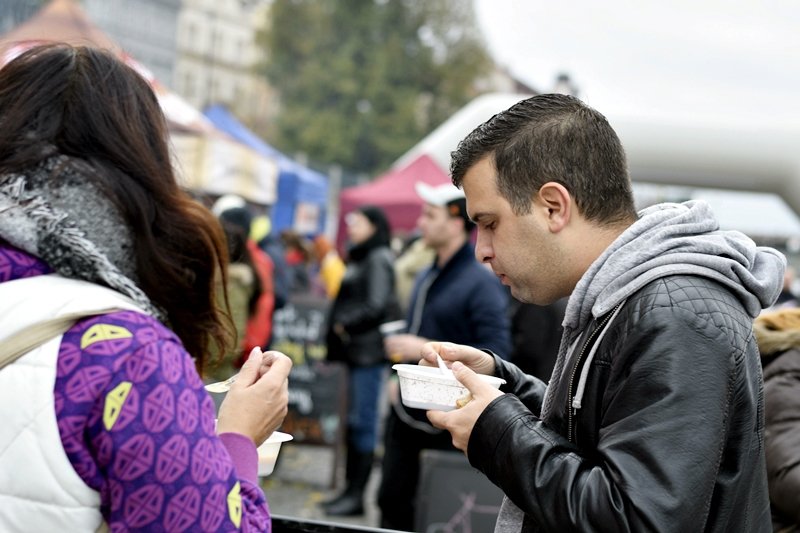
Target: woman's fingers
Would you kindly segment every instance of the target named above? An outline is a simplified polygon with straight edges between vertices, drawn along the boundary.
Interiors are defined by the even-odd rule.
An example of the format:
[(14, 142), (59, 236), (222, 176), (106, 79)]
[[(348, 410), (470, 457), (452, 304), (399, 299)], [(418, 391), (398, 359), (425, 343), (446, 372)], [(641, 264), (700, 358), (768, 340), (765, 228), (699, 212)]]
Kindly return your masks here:
[(263, 376), (267, 372), (268, 372), (275, 359), (279, 355), (284, 355), (279, 352), (271, 350), (270, 351), (264, 352), (262, 361), (260, 367), (259, 376)]
[(263, 358), (263, 354), (260, 348), (256, 347), (251, 351), (249, 356), (242, 367), (235, 381), (231, 386), (231, 388), (245, 388), (256, 382), (260, 376), (260, 369)]
[[(285, 394), (288, 398), (288, 380), (292, 365), (292, 360), (287, 356), (279, 352), (273, 352), (273, 357), (272, 364), (262, 373), (258, 379), (252, 386), (256, 388), (259, 395), (268, 396), (275, 394)], [(276, 400), (271, 398), (272, 401)]]

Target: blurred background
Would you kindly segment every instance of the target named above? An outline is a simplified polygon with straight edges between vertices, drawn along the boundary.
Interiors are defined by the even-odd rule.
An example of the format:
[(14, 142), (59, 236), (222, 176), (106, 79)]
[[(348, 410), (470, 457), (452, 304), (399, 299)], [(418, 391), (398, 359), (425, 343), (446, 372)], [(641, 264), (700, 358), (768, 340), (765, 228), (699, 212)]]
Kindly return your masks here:
[[(343, 210), (363, 201), (390, 202), (385, 192), (407, 181), (446, 182), (450, 150), (474, 126), (525, 95), (547, 92), (572, 92), (607, 116), (625, 144), (640, 206), (663, 200), (708, 199), (725, 228), (736, 228), (794, 254), (798, 250), (800, 191), (794, 184), (799, 172), (800, 103), (795, 95), (800, 76), (799, 4), (787, 1), (641, 3), (618, 0), (603, 3), (575, 2), (565, 6), (542, 1), (496, 0), (4, 0), (0, 5), (0, 41), (6, 61), (21, 51), (19, 43), (46, 39), (65, 40), (112, 48), (145, 73), (157, 89), (170, 122), (177, 164), (187, 186), (210, 198), (231, 192), (247, 198), (251, 208), (271, 218), (273, 232), (289, 228), (309, 236), (320, 233), (336, 238)], [(410, 232), (412, 223), (390, 212), (397, 233)], [(379, 183), (390, 174), (393, 178), (383, 189), (347, 191), (359, 185)], [(480, 95), (510, 95), (481, 102)]]
[[(558, 2), (527, 0), (1, 0), (0, 5), (0, 66), (37, 42), (55, 40), (110, 49), (150, 80), (168, 120), (175, 165), (185, 187), (209, 206), (227, 193), (242, 197), (251, 213), (266, 221), (258, 238), (289, 232), (307, 242), (323, 234), (343, 252), (343, 216), (366, 202), (384, 207), (399, 243), (413, 233), (422, 202), (412, 188), (418, 180), (434, 185), (448, 182), (450, 150), (478, 124), (529, 95), (552, 92), (573, 94), (606, 115), (625, 145), (638, 208), (662, 201), (708, 200), (723, 229), (741, 230), (759, 243), (780, 248), (796, 268), (800, 251), (800, 66), (800, 3), (784, 0), (635, 2), (626, 0)], [(324, 377), (313, 373), (293, 375), (297, 392), (306, 385), (305, 412), (296, 405), (287, 422), (296, 440), (284, 450), (276, 475), (266, 483), (275, 512), (312, 518), (321, 516), (314, 505), (335, 482), (337, 463), (326, 456), (296, 454), (303, 442), (337, 449), (337, 401), (317, 397)], [(275, 314), (274, 346), (287, 352), (299, 364), (325, 359), (321, 337), (326, 301), (295, 294), (289, 304)], [(296, 479), (299, 471), (302, 483), (322, 480), (314, 491), (279, 479)], [(374, 505), (353, 524), (375, 524)], [(796, 280), (787, 279), (787, 289), (797, 294)], [(338, 395), (334, 380), (327, 398)]]

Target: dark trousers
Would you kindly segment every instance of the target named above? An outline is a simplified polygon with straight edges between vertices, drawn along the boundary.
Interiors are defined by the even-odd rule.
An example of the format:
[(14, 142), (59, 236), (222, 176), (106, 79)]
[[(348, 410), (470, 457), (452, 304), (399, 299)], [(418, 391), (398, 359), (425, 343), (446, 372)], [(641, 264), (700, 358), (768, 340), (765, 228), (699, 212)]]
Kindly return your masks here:
[(386, 365), (382, 363), (377, 365), (362, 367), (353, 367), (349, 368), (350, 376), (348, 410), (347, 420), (348, 440), (348, 446), (354, 446), (359, 453), (372, 453), (376, 446), (379, 421), (379, 413), (378, 409), (386, 374)]
[(420, 454), (423, 449), (455, 450), (450, 434), (445, 431), (434, 435), (407, 425), (399, 418), (395, 411), (396, 406), (391, 406), (385, 427), (384, 442), (384, 455), (382, 465), (382, 477), (378, 495), (378, 504), (381, 511), (381, 527), (406, 531), (414, 531), (417, 491), (420, 472)]

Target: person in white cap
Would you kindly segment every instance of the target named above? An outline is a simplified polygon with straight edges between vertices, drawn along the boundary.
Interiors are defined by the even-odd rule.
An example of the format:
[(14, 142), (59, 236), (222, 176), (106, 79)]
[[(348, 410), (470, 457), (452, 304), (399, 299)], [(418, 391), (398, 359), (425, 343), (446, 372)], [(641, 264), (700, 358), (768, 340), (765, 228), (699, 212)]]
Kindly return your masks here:
[(240, 340), (241, 358), (236, 364), (241, 365), (254, 347), (265, 349), (269, 346), (272, 336), (273, 315), (275, 308), (274, 275), (275, 268), (274, 263), (270, 255), (263, 251), (253, 239), (249, 238), (252, 224), (253, 217), (244, 199), (236, 195), (230, 194), (221, 197), (213, 204), (211, 211), (223, 223), (238, 227), (244, 234), (246, 239), (245, 246), (258, 279), (258, 296), (250, 310), (244, 335)]
[[(507, 317), (508, 294), (491, 271), (476, 261), (469, 237), (474, 226), (467, 215), (466, 202), (463, 192), (451, 184), (432, 186), (421, 182), (416, 184), (416, 191), (425, 203), (418, 221), (421, 237), (436, 253), (433, 264), (418, 275), (413, 291), (407, 316), (407, 333), (387, 336), (384, 343), (388, 356), (395, 361), (416, 361), (425, 342), (432, 340), (444, 340), (479, 346), (507, 357), (511, 350), (510, 327)], [(396, 395), (386, 421), (382, 480), (378, 497), (382, 527), (401, 530), (415, 530), (415, 511), (414, 504), (419, 474), (420, 452), (425, 449), (453, 449), (448, 433), (433, 427), (426, 419), (424, 410), (406, 408)]]

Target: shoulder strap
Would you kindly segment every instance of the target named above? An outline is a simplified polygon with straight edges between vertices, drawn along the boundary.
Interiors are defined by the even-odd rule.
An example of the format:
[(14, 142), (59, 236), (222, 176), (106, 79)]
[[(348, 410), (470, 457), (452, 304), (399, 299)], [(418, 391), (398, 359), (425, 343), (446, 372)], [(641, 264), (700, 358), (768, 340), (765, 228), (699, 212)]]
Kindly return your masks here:
[(117, 311), (117, 307), (99, 310), (79, 311), (56, 317), (29, 325), (3, 341), (0, 347), (0, 370), (25, 354), (44, 343), (64, 333), (79, 320), (86, 317)]

